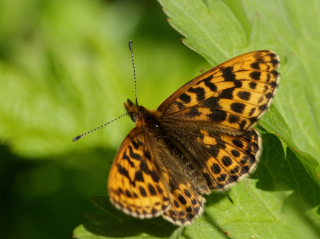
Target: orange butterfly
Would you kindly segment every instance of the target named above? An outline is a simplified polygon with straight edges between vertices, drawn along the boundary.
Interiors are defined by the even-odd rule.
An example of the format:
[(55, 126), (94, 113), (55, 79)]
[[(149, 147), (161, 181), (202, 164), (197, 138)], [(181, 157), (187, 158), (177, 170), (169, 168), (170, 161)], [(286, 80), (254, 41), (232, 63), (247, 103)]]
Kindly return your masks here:
[(208, 194), (213, 190), (221, 190), (235, 183), (248, 174), (255, 168), (261, 153), (262, 139), (260, 135), (253, 127), (261, 116), (266, 112), (272, 101), (279, 83), (279, 73), (276, 71), (279, 65), (279, 58), (273, 51), (262, 50), (241, 55), (215, 67), (187, 83), (170, 96), (154, 111), (149, 110), (142, 106), (129, 100), (125, 104), (125, 108), (136, 126), (125, 139), (122, 144), (111, 169), (108, 184), (110, 200), (116, 207), (133, 216), (141, 218), (149, 218), (161, 215), (166, 219), (177, 225), (188, 225), (203, 212), (205, 200), (203, 195)]

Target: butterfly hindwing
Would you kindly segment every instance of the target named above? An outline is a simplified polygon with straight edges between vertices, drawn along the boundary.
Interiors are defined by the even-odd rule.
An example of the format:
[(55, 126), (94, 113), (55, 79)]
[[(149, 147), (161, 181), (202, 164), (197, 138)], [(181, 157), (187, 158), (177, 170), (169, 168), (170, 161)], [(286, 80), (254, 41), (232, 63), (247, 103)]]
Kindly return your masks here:
[(121, 147), (111, 168), (108, 185), (110, 201), (125, 212), (135, 217), (146, 218), (154, 217), (159, 215), (170, 206), (170, 199), (166, 187), (160, 179), (160, 173), (154, 161), (152, 151), (148, 146), (143, 129), (139, 128), (134, 128), (123, 142)]
[(187, 225), (191, 224), (194, 219), (198, 217), (202, 214), (205, 200), (192, 186), (191, 183), (182, 183), (175, 186), (171, 188), (171, 208), (163, 213), (163, 217), (173, 223), (179, 225)]
[(181, 152), (184, 156), (185, 164), (190, 164), (191, 161), (194, 164), (198, 164), (201, 170), (201, 174), (207, 182), (208, 189), (197, 186), (198, 191), (202, 194), (206, 194), (210, 193), (210, 190), (217, 190), (225, 188), (238, 181), (244, 176), (248, 175), (255, 167), (259, 159), (262, 146), (262, 140), (260, 134), (254, 129), (249, 130), (239, 135), (234, 135), (221, 132), (217, 132), (215, 128), (204, 127), (200, 124), (193, 125), (193, 127), (180, 122), (175, 123), (168, 121), (161, 121), (165, 131), (169, 134), (172, 141), (181, 148), (181, 145), (183, 145)]
[(216, 135), (207, 130), (201, 130), (199, 137), (197, 139), (203, 150), (207, 152), (207, 159), (204, 163), (204, 167), (202, 169), (203, 174), (205, 175), (210, 189), (217, 189), (219, 190), (228, 187), (237, 182), (243, 177), (248, 175), (252, 171), (254, 170), (259, 160), (262, 144), (261, 135), (254, 129), (246, 132), (240, 136), (235, 136), (224, 134)]
[(239, 56), (220, 65), (194, 79), (179, 89), (158, 107), (158, 111), (162, 112), (162, 118), (169, 118), (173, 120), (199, 122), (207, 122), (223, 131), (227, 130), (232, 132), (243, 131), (252, 128), (257, 121), (268, 108), (275, 93), (278, 83), (279, 74), (276, 70), (279, 65), (279, 60), (277, 55), (270, 51), (256, 51)]

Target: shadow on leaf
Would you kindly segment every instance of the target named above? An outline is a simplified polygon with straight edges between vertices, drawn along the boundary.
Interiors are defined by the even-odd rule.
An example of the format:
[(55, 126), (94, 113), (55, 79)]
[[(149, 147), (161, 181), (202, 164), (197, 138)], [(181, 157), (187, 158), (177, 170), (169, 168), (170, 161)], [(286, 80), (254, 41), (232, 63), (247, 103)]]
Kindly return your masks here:
[(126, 237), (135, 236), (139, 235), (143, 233), (158, 237), (169, 237), (176, 227), (165, 221), (161, 218), (141, 220), (127, 215), (118, 210), (110, 203), (108, 197), (101, 197), (93, 198), (92, 200), (94, 204), (102, 210), (103, 210), (105, 214), (88, 214), (86, 215), (90, 222), (84, 224), (84, 227), (89, 231), (95, 234), (103, 236), (112, 237)]
[(306, 225), (318, 235), (320, 235), (320, 228), (312, 218), (308, 212), (310, 210), (320, 205), (320, 192), (319, 187), (317, 184), (309, 174), (301, 162), (302, 159), (298, 156), (288, 147), (284, 150), (280, 140), (276, 136), (269, 134), (265, 134), (263, 138), (265, 151), (262, 155), (261, 161), (256, 172), (254, 173), (253, 177), (258, 179), (257, 188), (267, 191), (286, 191), (291, 192), (287, 198), (285, 198), (283, 205), (283, 211), (286, 212), (293, 213), (299, 218), (306, 223)]

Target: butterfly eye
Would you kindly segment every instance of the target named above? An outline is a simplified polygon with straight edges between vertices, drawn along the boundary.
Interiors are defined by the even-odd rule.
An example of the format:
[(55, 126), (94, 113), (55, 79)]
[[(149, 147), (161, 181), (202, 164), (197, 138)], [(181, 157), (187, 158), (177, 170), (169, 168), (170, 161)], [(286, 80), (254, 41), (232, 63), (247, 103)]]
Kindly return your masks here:
[(135, 112), (130, 112), (130, 116), (133, 122), (136, 122), (139, 118), (139, 114)]

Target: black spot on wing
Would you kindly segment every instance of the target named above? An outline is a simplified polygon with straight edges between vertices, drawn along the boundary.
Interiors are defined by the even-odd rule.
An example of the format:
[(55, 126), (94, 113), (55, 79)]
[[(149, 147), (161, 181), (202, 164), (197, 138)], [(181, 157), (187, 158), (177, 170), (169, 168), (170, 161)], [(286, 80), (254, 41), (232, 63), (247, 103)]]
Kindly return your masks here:
[(271, 61), (272, 64), (274, 65), (278, 65), (280, 63), (275, 54), (270, 54), (271, 58), (273, 58)]
[(141, 155), (134, 153), (134, 152), (131, 146), (127, 147), (129, 148), (129, 152), (130, 156), (131, 157), (137, 160), (140, 160), (141, 159)]
[(144, 182), (144, 178), (142, 173), (140, 170), (136, 172), (135, 175), (135, 181), (137, 181)]
[(181, 102), (175, 102), (175, 103), (178, 107), (179, 110), (181, 110), (185, 108), (186, 106)]
[(202, 115), (200, 114), (202, 113), (198, 111), (197, 107), (192, 107), (186, 114), (186, 116), (190, 117), (194, 117)]
[(217, 157), (219, 153), (220, 149), (219, 151), (219, 146), (215, 145), (211, 145), (208, 151), (209, 151), (209, 152), (213, 157)]
[(217, 178), (218, 181), (221, 182), (226, 180), (227, 176), (227, 174), (221, 174), (220, 177)]
[(255, 89), (257, 85), (257, 83), (253, 81), (249, 83), (249, 86), (251, 89)]
[(233, 94), (234, 88), (229, 88), (224, 90), (223, 90), (220, 95), (220, 98), (233, 99)]
[(155, 171), (151, 171), (151, 175), (152, 179), (156, 182), (159, 182), (160, 180), (160, 179), (157, 172)]
[(219, 99), (215, 97), (211, 97), (203, 101), (201, 105), (204, 105), (202, 106), (212, 108), (216, 108), (218, 109), (222, 107), (219, 104)]
[(270, 72), (272, 73), (271, 74), (276, 78), (278, 77), (280, 73), (275, 70), (274, 70)]
[(244, 121), (243, 119), (239, 125), (239, 126), (242, 131), (245, 127), (247, 122), (248, 121), (244, 119)]
[(139, 189), (140, 193), (143, 197), (147, 197), (147, 194), (145, 190), (142, 186), (139, 186)]
[(191, 97), (188, 95), (184, 93), (180, 95), (179, 99), (186, 103), (190, 103), (191, 101)]
[(213, 83), (211, 81), (213, 77), (210, 76), (203, 80), (206, 87), (207, 87), (212, 91), (216, 92), (217, 90), (217, 86)]
[(239, 157), (240, 156), (240, 152), (238, 150), (232, 149), (231, 152), (234, 157)]
[(118, 170), (120, 174), (128, 178), (129, 180), (129, 174), (127, 170), (120, 165), (116, 165), (118, 166)]
[(255, 71), (254, 71), (250, 73), (250, 77), (255, 80), (260, 80), (261, 72)]
[(135, 167), (135, 165), (131, 160), (129, 156), (128, 156), (124, 151), (123, 156), (122, 158), (127, 161), (130, 165), (131, 167)]
[(157, 193), (154, 187), (152, 186), (154, 185), (148, 184), (148, 189), (151, 195), (153, 196), (157, 195)]
[(238, 147), (239, 148), (243, 148), (243, 144), (241, 140), (239, 139), (233, 139), (232, 141), (234, 145)]
[(181, 195), (179, 195), (178, 198), (180, 202), (184, 205), (187, 203), (186, 199)]
[(235, 112), (238, 113), (242, 113), (245, 108), (245, 105), (242, 103), (234, 102), (236, 103), (232, 103), (231, 105), (231, 109)]
[(262, 104), (264, 105), (259, 106), (259, 110), (264, 111), (267, 109), (267, 104)]
[(151, 155), (149, 151), (145, 151), (144, 153), (145, 157), (149, 160), (151, 160)]
[(139, 148), (139, 144), (133, 139), (131, 139), (132, 144), (136, 150)]
[(199, 101), (201, 101), (205, 99), (205, 92), (203, 88), (202, 87), (198, 87), (196, 88), (190, 88), (188, 91), (196, 94), (198, 102)]
[(226, 166), (230, 166), (232, 163), (232, 159), (228, 156), (224, 156), (222, 159), (223, 164)]
[(250, 111), (249, 114), (249, 116), (252, 116), (254, 113), (256, 109), (254, 106)]
[(278, 86), (277, 83), (278, 82), (273, 81), (275, 82), (271, 82), (270, 85), (272, 88), (276, 88)]
[(141, 170), (147, 174), (151, 175), (151, 172), (149, 168), (147, 163), (145, 161), (141, 161), (141, 162), (140, 166)]
[(185, 195), (189, 198), (191, 198), (192, 195), (188, 189), (184, 189), (184, 191)]
[(254, 69), (260, 69), (260, 65), (259, 62), (255, 62), (251, 64), (251, 67)]
[(220, 164), (214, 163), (211, 167), (212, 172), (216, 174), (219, 174), (221, 171), (221, 167), (218, 165)]
[(233, 67), (228, 67), (223, 69), (222, 68), (223, 77), (224, 77), (226, 81), (232, 81), (236, 80), (236, 79), (235, 75), (233, 71)]
[(231, 114), (229, 116), (229, 122), (231, 123), (235, 123), (239, 121), (240, 120), (239, 116)]
[(268, 99), (269, 99), (273, 97), (273, 93), (270, 92), (265, 95)]
[(249, 100), (251, 95), (251, 93), (247, 91), (239, 91), (237, 95), (240, 96), (238, 97), (244, 100)]
[(254, 123), (259, 119), (257, 117), (252, 117), (249, 119), (252, 125)]
[(212, 110), (212, 113), (207, 115), (211, 120), (217, 122), (221, 122), (225, 120), (227, 116), (227, 113), (225, 111), (219, 110)]

